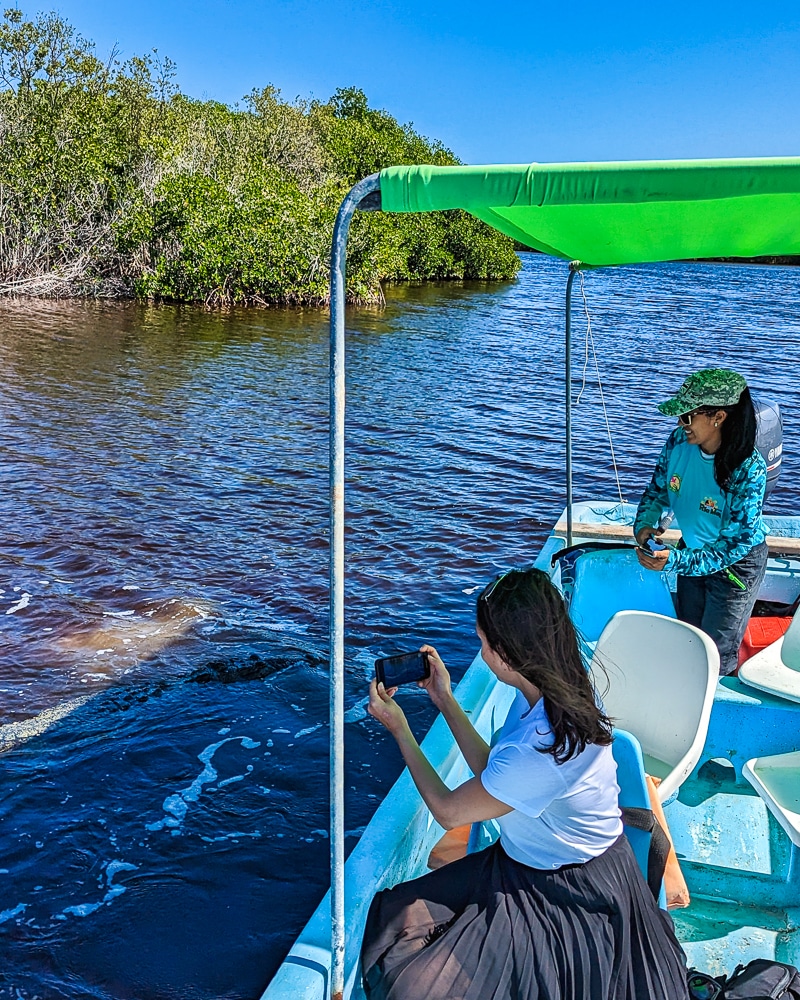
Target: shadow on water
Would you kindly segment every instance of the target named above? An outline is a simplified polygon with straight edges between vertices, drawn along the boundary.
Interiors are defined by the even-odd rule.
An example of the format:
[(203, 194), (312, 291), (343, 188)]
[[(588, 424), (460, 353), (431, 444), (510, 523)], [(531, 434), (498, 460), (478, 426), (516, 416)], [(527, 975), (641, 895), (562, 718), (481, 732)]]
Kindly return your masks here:
[[(36, 996), (182, 997), (255, 995), (265, 982), (264, 968), (271, 950), (287, 946), (286, 924), (273, 918), (276, 898), (288, 923), (316, 904), (316, 888), (301, 877), (304, 864), (323, 865), (327, 848), (314, 805), (326, 795), (327, 728), (318, 722), (327, 701), (327, 679), (318, 657), (240, 638), (227, 657), (209, 661), (185, 677), (111, 689), (96, 696), (41, 736), (3, 755), (5, 792), (0, 813), (4, 838), (3, 877), (13, 874), (13, 894), (3, 893), (4, 964), (0, 981)], [(292, 761), (299, 752), (305, 760), (301, 787)]]
[[(320, 879), (307, 874), (327, 870), (328, 833), (319, 805), (327, 799), (327, 667), (317, 655), (250, 635), (230, 635), (219, 646), (218, 655), (182, 677), (116, 687), (100, 693), (42, 734), (2, 756), (5, 791), (0, 806), (0, 828), (3, 833), (0, 996), (86, 998), (257, 997), (321, 894)], [(347, 846), (351, 847), (394, 776), (372, 768), (374, 730), (360, 727), (348, 750), (348, 782), (360, 792), (348, 802)]]
[[(2, 302), (0, 452), (5, 473), (0, 578), (0, 746), (0, 925), (0, 1000), (258, 997), (328, 882), (327, 803), (327, 317), (319, 312), (203, 310), (102, 304)], [(526, 254), (519, 282), (389, 288), (385, 310), (352, 310), (348, 319), (346, 779), (348, 846), (352, 845), (401, 767), (395, 748), (366, 716), (363, 699), (375, 656), (434, 641), (459, 678), (475, 652), (473, 620), (476, 589), (498, 571), (531, 560), (563, 505), (562, 356), (564, 264)], [(800, 360), (795, 269), (666, 265), (591, 272), (586, 285), (623, 494), (638, 497), (670, 425), (654, 409), (688, 372), (703, 365), (732, 365), (784, 406), (785, 472), (769, 508), (780, 513), (796, 512), (799, 437), (793, 377)], [(587, 385), (575, 410), (576, 498), (615, 496), (604, 414), (590, 364)], [(414, 730), (423, 735), (432, 718), (424, 693), (402, 693)], [(583, 329), (576, 315), (574, 397), (582, 387)], [(37, 729), (34, 720), (77, 700), (72, 709)]]

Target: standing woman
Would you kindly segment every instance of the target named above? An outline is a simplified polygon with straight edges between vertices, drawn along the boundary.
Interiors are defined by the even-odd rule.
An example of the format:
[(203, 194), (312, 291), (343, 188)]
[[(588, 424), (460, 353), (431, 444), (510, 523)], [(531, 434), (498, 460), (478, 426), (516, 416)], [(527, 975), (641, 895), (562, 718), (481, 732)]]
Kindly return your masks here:
[(477, 628), (483, 658), (498, 680), (516, 689), (515, 701), (491, 750), (452, 696), (449, 674), (434, 648), (427, 645), (431, 676), (420, 684), (443, 715), (475, 777), (450, 791), (425, 758), (390, 690), (371, 682), (369, 712), (393, 734), (420, 794), (438, 822), (445, 828), (496, 818), (502, 834), (498, 843), (414, 880), (377, 893), (368, 913), (361, 955), (364, 989), (372, 1000), (687, 1000), (684, 960), (667, 914), (657, 908), (622, 830), (610, 722), (599, 709), (562, 598), (545, 573), (532, 569), (506, 573), (484, 589), (477, 602)]
[[(726, 675), (736, 671), (739, 648), (766, 569), (768, 549), (762, 511), (767, 475), (765, 462), (755, 447), (756, 414), (744, 377), (728, 369), (707, 369), (689, 376), (674, 397), (657, 406), (662, 414), (678, 417), (678, 424), (663, 447), (651, 481), (640, 502), (634, 525), (639, 562), (648, 569), (677, 571), (676, 609), (678, 618), (703, 629), (714, 641), (720, 653), (720, 674)], [(683, 537), (677, 549), (663, 549), (648, 554), (648, 539), (658, 535), (656, 526), (665, 509), (674, 509)]]

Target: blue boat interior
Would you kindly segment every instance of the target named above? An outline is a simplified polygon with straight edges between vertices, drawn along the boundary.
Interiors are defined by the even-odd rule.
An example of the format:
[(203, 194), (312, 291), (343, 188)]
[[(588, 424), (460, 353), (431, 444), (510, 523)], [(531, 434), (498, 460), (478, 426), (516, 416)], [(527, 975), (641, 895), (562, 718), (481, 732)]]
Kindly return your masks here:
[[(800, 750), (800, 703), (749, 686), (736, 676), (716, 680), (711, 672), (713, 695), (705, 741), (691, 771), (661, 805), (691, 898), (689, 907), (670, 911), (690, 966), (714, 975), (730, 974), (738, 964), (761, 957), (800, 965), (800, 754), (784, 755)], [(367, 907), (374, 891), (425, 874), (429, 853), (443, 832), (422, 802), (405, 770), (376, 812), (347, 862), (346, 998), (363, 1000), (358, 963), (359, 944)], [(581, 615), (587, 665), (609, 618), (621, 610), (666, 616), (676, 626), (670, 593), (675, 581), (639, 570), (630, 542), (609, 546), (590, 545), (586, 555), (570, 553), (557, 524), (534, 562), (562, 589), (574, 617)], [(327, 894), (264, 995), (263, 1000), (316, 1000), (329, 995), (331, 894)], [(503, 722), (513, 691), (498, 681), (478, 655), (458, 685), (457, 695), (479, 732), (488, 740)], [(618, 729), (614, 745), (623, 807), (648, 808), (650, 800), (645, 779), (645, 758), (638, 740)], [(443, 719), (437, 718), (422, 745), (427, 757), (451, 788), (466, 780), (470, 772)], [(629, 505), (595, 502), (575, 505), (576, 521), (573, 542), (592, 542), (592, 528), (622, 529), (631, 523), (633, 512)], [(800, 558), (771, 558), (759, 597), (790, 605), (800, 593)], [(628, 825), (626, 830), (643, 873), (647, 871), (650, 834)], [(498, 837), (497, 822), (474, 825), (468, 850), (482, 849)], [(785, 518), (770, 525), (774, 534), (800, 539), (800, 518)], [(771, 800), (763, 790), (778, 775)], [(633, 673), (638, 646), (633, 639)], [(664, 628), (660, 634), (681, 632)], [(664, 712), (661, 696), (656, 707)]]
[[(718, 680), (705, 746), (695, 770), (665, 804), (666, 821), (691, 895), (691, 906), (671, 912), (690, 965), (714, 975), (731, 972), (736, 965), (761, 956), (800, 966), (800, 848), (742, 772), (746, 761), (800, 749), (800, 704), (747, 686), (735, 676)], [(591, 651), (608, 619), (619, 610), (645, 610), (674, 616), (668, 577), (641, 569), (631, 545), (571, 552), (553, 560), (565, 546), (564, 539), (551, 535), (536, 565), (550, 572), (563, 591), (575, 623)], [(792, 602), (800, 593), (800, 563), (797, 559), (771, 559), (760, 599)], [(789, 801), (800, 801), (800, 769), (782, 772)], [(617, 753), (621, 788), (636, 782), (635, 767)]]
[(648, 611), (674, 617), (674, 604), (664, 575), (647, 570), (638, 563), (633, 546), (629, 546), (590, 550), (582, 554), (577, 550), (560, 560), (562, 590), (568, 580), (570, 585), (567, 591), (571, 618), (586, 642), (595, 642), (612, 616), (622, 610)]

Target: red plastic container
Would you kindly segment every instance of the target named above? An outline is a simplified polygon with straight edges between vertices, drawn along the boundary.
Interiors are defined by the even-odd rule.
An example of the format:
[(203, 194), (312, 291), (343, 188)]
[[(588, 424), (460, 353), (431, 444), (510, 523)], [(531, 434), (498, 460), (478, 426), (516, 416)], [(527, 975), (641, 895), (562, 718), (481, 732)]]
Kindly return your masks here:
[(751, 617), (748, 624), (738, 655), (739, 666), (756, 653), (773, 643), (787, 631), (793, 619), (788, 617)]

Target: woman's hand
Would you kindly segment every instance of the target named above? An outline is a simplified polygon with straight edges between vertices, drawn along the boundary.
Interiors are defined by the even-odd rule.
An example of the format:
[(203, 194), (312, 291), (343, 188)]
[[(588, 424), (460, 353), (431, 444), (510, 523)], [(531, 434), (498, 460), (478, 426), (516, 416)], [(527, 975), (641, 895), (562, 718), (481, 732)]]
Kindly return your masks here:
[(426, 690), (435, 706), (441, 711), (444, 704), (453, 697), (452, 692), (450, 676), (443, 661), (434, 647), (426, 644), (421, 647), (420, 651), (427, 653), (430, 667), (430, 676), (418, 682), (418, 686)]
[(394, 700), (393, 695), (397, 690), (396, 686), (388, 689), (374, 678), (369, 687), (369, 702), (367, 708), (368, 712), (382, 724), (396, 738), (403, 730), (409, 728), (404, 712)]
[(669, 548), (652, 551), (648, 548), (648, 542), (651, 538), (656, 539), (663, 533), (663, 529), (659, 530), (652, 526), (644, 526), (635, 533), (637, 559), (641, 565), (650, 570), (663, 571), (669, 556)]
[(670, 552), (668, 548), (661, 549), (651, 553), (647, 553), (644, 549), (637, 547), (635, 550), (639, 563), (649, 570), (664, 571)]
[(647, 548), (647, 541), (652, 537), (656, 537), (656, 528), (652, 526), (644, 526), (636, 532), (635, 537), (636, 543), (640, 548), (645, 549)]

